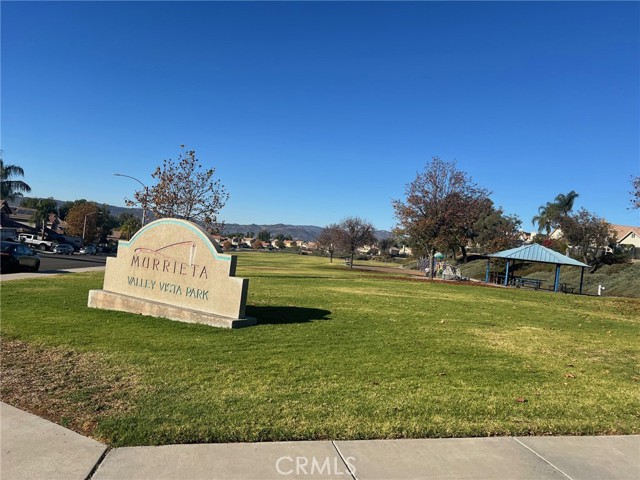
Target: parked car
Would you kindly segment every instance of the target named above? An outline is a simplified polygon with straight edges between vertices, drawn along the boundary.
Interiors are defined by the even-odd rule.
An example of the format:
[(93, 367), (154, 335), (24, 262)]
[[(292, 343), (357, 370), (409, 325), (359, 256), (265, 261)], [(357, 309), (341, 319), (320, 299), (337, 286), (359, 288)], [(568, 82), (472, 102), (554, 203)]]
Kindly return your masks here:
[(88, 255), (96, 255), (97, 253), (97, 248), (93, 245), (87, 245), (83, 247), (79, 250), (80, 255), (81, 254)]
[(18, 239), (18, 241), (26, 244), (33, 248), (36, 248), (42, 251), (52, 250), (54, 245), (52, 241), (41, 238), (35, 234), (30, 234), (20, 233)]
[(70, 245), (60, 243), (62, 244), (57, 244), (53, 249), (53, 253), (58, 254), (70, 255), (74, 253), (74, 248)]
[(0, 244), (0, 271), (3, 273), (14, 272), (23, 270), (35, 272), (39, 270), (40, 264), (40, 257), (26, 245), (14, 242), (2, 241)]

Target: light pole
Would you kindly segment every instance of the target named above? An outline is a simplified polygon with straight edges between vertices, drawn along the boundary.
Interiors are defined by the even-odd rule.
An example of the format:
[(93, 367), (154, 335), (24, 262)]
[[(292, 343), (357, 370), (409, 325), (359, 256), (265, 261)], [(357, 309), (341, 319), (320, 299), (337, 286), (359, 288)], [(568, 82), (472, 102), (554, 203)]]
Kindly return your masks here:
[(144, 197), (144, 202), (142, 202), (143, 211), (142, 220), (142, 226), (144, 226), (146, 222), (146, 210), (148, 191), (148, 187), (138, 179), (134, 177), (127, 175), (119, 173), (115, 173), (112, 175), (117, 176), (124, 177), (132, 179), (138, 182), (139, 183), (143, 186), (145, 192)]

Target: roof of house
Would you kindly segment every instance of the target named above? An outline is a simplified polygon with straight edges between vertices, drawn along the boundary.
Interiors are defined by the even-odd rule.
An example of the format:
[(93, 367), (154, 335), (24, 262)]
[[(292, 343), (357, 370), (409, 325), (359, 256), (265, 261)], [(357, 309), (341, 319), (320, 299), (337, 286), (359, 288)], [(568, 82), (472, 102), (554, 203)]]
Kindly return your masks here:
[(19, 222), (15, 220), (8, 215), (7, 216), (4, 212), (0, 212), (0, 226), (7, 228), (14, 228), (29, 232), (37, 232), (38, 230), (28, 225)]
[(629, 226), (617, 225), (611, 224), (611, 230), (615, 231), (617, 240), (621, 241), (631, 233), (635, 233), (636, 235), (640, 237), (640, 227), (633, 226)]
[(486, 257), (495, 258), (501, 258), (511, 260), (518, 260), (543, 263), (547, 263), (559, 265), (567, 265), (581, 267), (588, 267), (590, 266), (538, 244), (535, 243), (495, 253), (486, 255)]

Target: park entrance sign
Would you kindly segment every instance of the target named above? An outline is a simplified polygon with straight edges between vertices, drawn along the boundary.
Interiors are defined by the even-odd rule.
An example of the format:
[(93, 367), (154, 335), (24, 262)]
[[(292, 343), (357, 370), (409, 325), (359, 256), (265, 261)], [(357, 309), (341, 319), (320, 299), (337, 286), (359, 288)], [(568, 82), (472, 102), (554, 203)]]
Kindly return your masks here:
[(200, 227), (186, 220), (168, 218), (155, 221), (145, 226), (134, 235), (131, 240), (119, 242), (117, 257), (107, 259), (103, 290), (93, 290), (89, 292), (88, 307), (129, 312), (191, 323), (201, 323), (213, 326), (231, 328), (255, 325), (257, 320), (244, 316), (249, 280), (235, 277), (237, 256), (223, 254), (217, 242)]

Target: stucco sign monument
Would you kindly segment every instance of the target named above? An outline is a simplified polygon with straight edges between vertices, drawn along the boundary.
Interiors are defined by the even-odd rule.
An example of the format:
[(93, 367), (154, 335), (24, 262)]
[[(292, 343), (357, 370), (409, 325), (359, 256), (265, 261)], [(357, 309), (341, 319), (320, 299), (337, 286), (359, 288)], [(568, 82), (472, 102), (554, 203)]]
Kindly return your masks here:
[(248, 287), (248, 279), (235, 277), (235, 272), (237, 257), (223, 253), (216, 241), (197, 225), (185, 220), (166, 218), (149, 223), (136, 233), (131, 240), (119, 242), (117, 257), (107, 259), (103, 290), (90, 290), (88, 302), (89, 307), (129, 312), (191, 323), (200, 323), (219, 327), (234, 328), (255, 325), (256, 319), (244, 316)]

